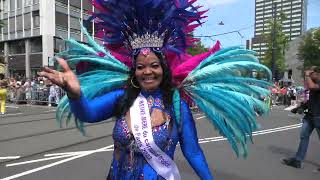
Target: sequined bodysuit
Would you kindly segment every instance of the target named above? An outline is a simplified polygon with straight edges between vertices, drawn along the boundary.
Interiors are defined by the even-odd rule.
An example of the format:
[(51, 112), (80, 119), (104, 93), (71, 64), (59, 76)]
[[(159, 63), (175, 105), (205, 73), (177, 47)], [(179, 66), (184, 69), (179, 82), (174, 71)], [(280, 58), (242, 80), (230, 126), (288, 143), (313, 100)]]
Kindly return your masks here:
[[(152, 93), (142, 92), (142, 95), (147, 98), (149, 108), (151, 114), (156, 108), (166, 113), (169, 117), (166, 122), (161, 125), (153, 127), (153, 137), (156, 144), (160, 149), (173, 159), (176, 146), (179, 141), (182, 151), (189, 163), (201, 179), (212, 179), (211, 174), (200, 146), (199, 146), (194, 122), (190, 111), (186, 103), (182, 102), (181, 106), (182, 112), (182, 122), (180, 130), (174, 118), (173, 109), (168, 110), (164, 109), (161, 92), (158, 90)], [(157, 174), (147, 162), (135, 144), (134, 138), (130, 131), (125, 116), (117, 119), (113, 131), (114, 146), (115, 150), (113, 154), (113, 159), (107, 179), (125, 180), (138, 179), (162, 179), (162, 177)], [(92, 123), (107, 119), (113, 116), (114, 106), (118, 99), (124, 94), (124, 90), (117, 90), (90, 101), (83, 97), (78, 100), (69, 100), (72, 112), (82, 121)]]

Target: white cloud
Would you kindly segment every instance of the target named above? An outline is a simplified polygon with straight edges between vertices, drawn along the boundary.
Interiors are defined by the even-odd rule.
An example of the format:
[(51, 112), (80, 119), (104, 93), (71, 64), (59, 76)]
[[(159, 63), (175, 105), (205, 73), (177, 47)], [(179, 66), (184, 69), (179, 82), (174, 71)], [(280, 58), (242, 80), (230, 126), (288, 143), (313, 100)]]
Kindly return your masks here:
[(199, 4), (200, 4), (211, 7), (214, 7), (223, 5), (227, 5), (232, 4), (238, 1), (239, 0), (200, 0), (199, 2), (198, 0)]

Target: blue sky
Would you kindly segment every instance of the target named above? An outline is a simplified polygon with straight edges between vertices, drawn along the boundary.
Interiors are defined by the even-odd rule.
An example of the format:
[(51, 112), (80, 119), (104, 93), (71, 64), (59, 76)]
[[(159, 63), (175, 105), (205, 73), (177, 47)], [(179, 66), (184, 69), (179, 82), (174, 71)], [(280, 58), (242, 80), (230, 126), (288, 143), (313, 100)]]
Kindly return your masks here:
[[(202, 42), (208, 47), (213, 45), (217, 39), (221, 41), (223, 47), (226, 47), (236, 45), (245, 45), (247, 39), (251, 39), (254, 34), (255, 3), (255, 0), (198, 0), (198, 5), (204, 5), (203, 9), (209, 9), (206, 15), (209, 17), (206, 20), (207, 22), (196, 30), (195, 35), (214, 35), (218, 34), (232, 31), (236, 30), (240, 30), (240, 34), (236, 33), (227, 34), (227, 35), (216, 36), (212, 38), (202, 38)], [(308, 0), (307, 25), (307, 29), (314, 27), (320, 27), (320, 0)], [(223, 26), (217, 24), (221, 21), (225, 22)]]

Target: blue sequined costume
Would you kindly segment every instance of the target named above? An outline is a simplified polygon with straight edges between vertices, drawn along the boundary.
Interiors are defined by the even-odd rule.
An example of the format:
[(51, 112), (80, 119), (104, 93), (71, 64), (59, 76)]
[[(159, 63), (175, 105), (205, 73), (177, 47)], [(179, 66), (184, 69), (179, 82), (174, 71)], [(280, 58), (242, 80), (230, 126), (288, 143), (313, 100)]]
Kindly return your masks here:
[[(159, 109), (168, 114), (170, 118), (162, 125), (153, 127), (153, 134), (154, 140), (158, 147), (170, 157), (173, 158), (177, 143), (179, 142), (183, 153), (189, 163), (201, 179), (212, 179), (212, 177), (203, 153), (199, 145), (194, 120), (187, 104), (183, 101), (181, 102), (182, 120), (181, 126), (179, 129), (174, 119), (173, 110), (163, 109), (161, 90), (158, 90), (153, 93), (142, 92), (142, 95), (147, 98), (149, 107), (151, 113), (155, 108)], [(164, 179), (158, 175), (146, 161), (143, 156), (135, 146), (133, 135), (130, 132), (124, 117), (122, 117), (116, 120), (113, 135), (115, 150), (113, 154), (113, 159), (109, 174), (107, 179), (123, 179), (127, 180), (136, 179)], [(102, 96), (89, 101), (83, 96), (78, 100), (69, 100), (71, 109), (75, 116), (82, 121), (90, 123), (98, 122), (114, 116), (115, 104), (124, 93), (124, 90), (116, 90)]]

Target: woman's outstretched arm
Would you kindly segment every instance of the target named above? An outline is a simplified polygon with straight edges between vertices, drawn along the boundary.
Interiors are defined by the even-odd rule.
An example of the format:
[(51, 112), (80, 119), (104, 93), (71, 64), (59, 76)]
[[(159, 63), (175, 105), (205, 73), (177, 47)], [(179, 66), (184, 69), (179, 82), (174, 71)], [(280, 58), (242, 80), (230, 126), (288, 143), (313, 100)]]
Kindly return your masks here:
[(116, 104), (123, 95), (124, 94), (124, 90), (116, 90), (111, 92), (110, 92), (100, 97), (98, 97), (92, 100), (89, 100), (84, 97), (82, 93), (79, 99), (69, 99), (69, 103), (71, 110), (73, 113), (75, 117), (84, 122), (92, 123), (97, 122), (111, 118), (114, 115)]
[(186, 102), (182, 101), (181, 108), (182, 112), (181, 117), (181, 125), (180, 140), (179, 140), (183, 154), (187, 160), (199, 177), (204, 180), (209, 180), (213, 179), (213, 176), (212, 176), (206, 160), (202, 150), (198, 142), (198, 140), (195, 123), (189, 108)]

